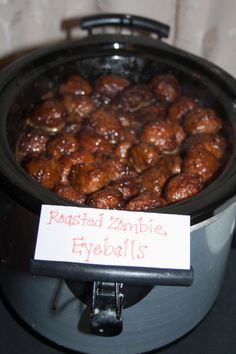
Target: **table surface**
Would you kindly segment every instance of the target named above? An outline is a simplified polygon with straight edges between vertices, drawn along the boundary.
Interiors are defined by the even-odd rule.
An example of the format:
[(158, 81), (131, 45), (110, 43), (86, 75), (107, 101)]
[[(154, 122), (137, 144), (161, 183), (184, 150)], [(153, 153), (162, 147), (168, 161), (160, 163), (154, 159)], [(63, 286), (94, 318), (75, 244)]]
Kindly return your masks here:
[[(166, 347), (150, 352), (153, 354), (227, 354), (236, 354), (236, 261), (236, 248), (232, 247), (229, 258), (225, 278), (220, 293), (213, 307), (204, 320), (193, 330), (182, 338)], [(66, 352), (58, 349), (54, 348), (43, 342), (27, 331), (13, 316), (8, 310), (2, 300), (0, 302), (0, 353), (5, 354), (17, 354), (21, 353), (28, 354), (61, 354)]]

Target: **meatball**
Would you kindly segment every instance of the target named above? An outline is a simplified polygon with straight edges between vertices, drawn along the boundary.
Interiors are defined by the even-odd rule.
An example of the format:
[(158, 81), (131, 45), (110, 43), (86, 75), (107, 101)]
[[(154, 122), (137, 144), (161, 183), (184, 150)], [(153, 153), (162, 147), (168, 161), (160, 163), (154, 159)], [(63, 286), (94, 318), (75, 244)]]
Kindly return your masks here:
[(105, 188), (95, 192), (88, 197), (86, 203), (90, 206), (95, 208), (110, 209), (122, 209), (123, 205), (124, 205), (123, 196), (121, 192), (109, 186)]
[(109, 176), (110, 181), (114, 181), (120, 178), (127, 177), (133, 177), (137, 175), (137, 174), (134, 168), (131, 166), (122, 162), (122, 161), (117, 158), (113, 158), (115, 157), (108, 159), (104, 159), (100, 164), (100, 165), (106, 172)]
[(162, 189), (164, 185), (170, 176), (171, 174), (170, 170), (167, 167), (163, 166), (154, 166), (156, 167), (151, 167), (143, 172), (140, 176), (138, 180), (142, 188), (142, 191), (144, 191), (161, 195)]
[(67, 77), (65, 81), (61, 84), (59, 88), (59, 92), (63, 95), (71, 94), (74, 95), (87, 95), (91, 93), (92, 91), (92, 87), (88, 81), (80, 76), (80, 75), (75, 74)]
[(46, 100), (41, 103), (37, 106), (36, 107), (28, 119), (27, 123), (31, 126), (43, 129), (44, 130), (51, 132), (57, 132), (61, 130), (65, 125), (66, 121), (67, 111), (63, 104), (59, 101), (54, 99), (50, 100)]
[(70, 122), (81, 122), (86, 117), (93, 111), (96, 109), (96, 105), (89, 96), (85, 95), (80, 96), (70, 95), (65, 95), (62, 100), (62, 101), (68, 112), (68, 116), (67, 121)]
[(213, 154), (205, 150), (197, 149), (191, 149), (187, 154), (187, 155), (184, 160), (183, 165), (183, 172), (189, 173), (191, 174), (195, 174), (199, 176), (203, 182), (207, 182), (213, 178), (218, 170), (220, 166), (219, 162)]
[(30, 130), (25, 132), (24, 133), (19, 140), (17, 145), (16, 154), (18, 160), (20, 160), (25, 157), (28, 156), (32, 156), (30, 157), (36, 156), (45, 152), (46, 150), (46, 145), (49, 138), (49, 137), (48, 133), (40, 130), (34, 128)]
[(93, 163), (95, 164), (80, 164), (73, 167), (70, 173), (68, 178), (70, 183), (79, 193), (84, 194), (90, 194), (105, 187), (109, 184), (110, 180), (109, 175), (105, 170), (98, 165), (99, 164)]
[(159, 148), (159, 150), (165, 153), (169, 153), (174, 151), (177, 147), (176, 139), (175, 135), (175, 131), (173, 127), (169, 122), (162, 120), (158, 120), (150, 123), (145, 126), (144, 127), (140, 136), (140, 139), (142, 142), (152, 144)]
[(183, 173), (172, 177), (168, 182), (166, 186), (165, 185), (164, 197), (168, 203), (174, 203), (183, 200), (192, 196), (199, 192), (201, 189), (202, 191), (203, 186), (199, 178), (195, 175), (193, 175), (189, 173)]
[(141, 172), (147, 168), (155, 165), (159, 162), (162, 157), (162, 155), (159, 150), (158, 148), (157, 148), (153, 145), (146, 143), (141, 143), (133, 146), (132, 146), (128, 152), (129, 154), (129, 160), (134, 167), (137, 171), (137, 172)]
[(71, 133), (60, 133), (48, 141), (47, 147), (47, 151), (55, 158), (58, 159), (62, 157), (63, 156), (69, 155), (74, 152), (78, 150), (79, 144), (77, 138)]
[(154, 193), (144, 192), (146, 193), (142, 193), (130, 200), (125, 204), (124, 210), (133, 211), (143, 211), (152, 210), (166, 205), (166, 201), (157, 194), (156, 196)]
[(124, 200), (127, 200), (132, 198), (140, 193), (141, 187), (139, 184), (137, 179), (133, 178), (122, 178), (108, 184), (112, 187), (112, 188), (117, 189), (122, 193)]
[(167, 184), (165, 188), (164, 196), (167, 202), (170, 203), (174, 203), (179, 201), (190, 197), (199, 192), (203, 187), (202, 183), (196, 175), (194, 175), (187, 173), (182, 173), (171, 178)]
[(181, 88), (179, 83), (175, 76), (168, 74), (166, 75), (156, 75), (151, 81), (150, 86), (154, 94), (158, 101), (169, 104), (173, 103), (180, 95), (181, 93)]
[(62, 167), (58, 160), (40, 157), (38, 158), (34, 158), (29, 161), (25, 163), (24, 167), (26, 171), (35, 181), (39, 183), (44, 187), (50, 189), (52, 189), (59, 183), (62, 169)]
[(92, 114), (89, 120), (89, 123), (94, 130), (100, 135), (104, 136), (107, 139), (112, 143), (115, 143), (119, 141), (123, 135), (123, 129), (118, 120), (114, 114), (114, 113), (101, 109), (99, 109), (92, 113)]
[[(149, 106), (144, 107), (141, 111), (138, 112), (139, 115), (141, 119), (143, 119), (142, 116), (150, 113), (151, 114), (155, 114), (157, 118), (162, 119), (164, 119), (166, 115), (167, 107), (167, 106), (165, 103), (161, 102), (155, 102), (155, 103)], [(145, 118), (144, 121), (145, 123)]]
[(132, 112), (138, 111), (139, 110), (144, 107), (148, 106), (153, 103), (155, 99), (151, 91), (148, 86), (149, 85), (142, 84), (138, 84), (136, 85), (132, 85), (127, 88), (117, 97), (113, 103), (112, 107), (117, 109), (121, 109), (125, 111)]
[(90, 152), (86, 151), (78, 151), (73, 153), (68, 156), (63, 156), (60, 161), (62, 165), (61, 182), (63, 184), (68, 184), (68, 177), (73, 166), (80, 164), (87, 164), (94, 163), (95, 159), (94, 155)]
[(79, 132), (78, 138), (79, 146), (80, 150), (84, 150), (89, 151), (92, 153), (100, 153), (106, 155), (111, 155), (113, 151), (113, 145), (104, 137), (95, 132), (93, 129), (89, 128), (85, 128)]
[(166, 166), (171, 172), (173, 175), (178, 174), (182, 172), (182, 167), (183, 161), (181, 156), (179, 155), (164, 155), (161, 161), (160, 160), (160, 165)]
[(222, 127), (222, 123), (221, 119), (217, 116), (215, 111), (211, 109), (205, 108), (198, 108), (189, 112), (185, 117), (184, 122), (184, 126), (185, 132), (189, 135), (201, 133), (217, 134)]
[(79, 205), (83, 205), (84, 204), (86, 200), (86, 196), (77, 192), (72, 186), (68, 185), (62, 185), (60, 184), (56, 186), (53, 191), (58, 195), (63, 198), (70, 201), (75, 203)]
[(226, 147), (226, 142), (224, 137), (220, 135), (216, 134), (211, 134), (203, 133), (201, 134), (196, 134), (189, 136), (184, 145), (184, 149), (188, 151), (188, 150), (193, 149), (203, 149), (213, 154), (217, 159), (221, 159), (224, 155)]
[(123, 91), (126, 87), (130, 85), (130, 81), (127, 79), (119, 76), (113, 75), (102, 75), (104, 76), (100, 76), (95, 82), (95, 86), (94, 84), (95, 91), (103, 96), (110, 97), (114, 97), (118, 92)]
[(182, 96), (178, 99), (169, 107), (168, 112), (167, 114), (169, 119), (173, 122), (175, 122), (180, 123), (188, 112), (198, 107), (198, 102), (194, 99), (189, 97), (183, 96)]

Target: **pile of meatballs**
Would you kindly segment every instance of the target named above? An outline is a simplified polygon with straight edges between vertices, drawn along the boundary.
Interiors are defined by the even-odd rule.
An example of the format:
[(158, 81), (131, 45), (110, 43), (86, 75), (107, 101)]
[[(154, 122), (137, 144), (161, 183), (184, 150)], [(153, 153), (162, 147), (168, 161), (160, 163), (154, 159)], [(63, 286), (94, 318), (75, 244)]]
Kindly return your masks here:
[(16, 158), (27, 173), (42, 186), (56, 193), (61, 197), (78, 205), (107, 209), (120, 209), (132, 211), (140, 211), (151, 210), (189, 198), (205, 188), (216, 176), (222, 168), (226, 152), (226, 141), (222, 132), (222, 121), (215, 111), (205, 106), (195, 98), (183, 95), (180, 82), (173, 74), (155, 75), (146, 83), (134, 83), (124, 77), (110, 74), (100, 76), (92, 83), (87, 79), (73, 72), (62, 81), (54, 92), (49, 92), (40, 98), (25, 118), (25, 126), (17, 143)]

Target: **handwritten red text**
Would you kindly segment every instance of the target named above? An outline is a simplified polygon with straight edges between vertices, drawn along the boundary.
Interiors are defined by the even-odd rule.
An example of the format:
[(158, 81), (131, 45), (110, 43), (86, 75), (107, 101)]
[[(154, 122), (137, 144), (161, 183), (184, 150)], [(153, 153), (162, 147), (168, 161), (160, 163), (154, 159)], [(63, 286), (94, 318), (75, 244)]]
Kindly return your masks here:
[(98, 243), (94, 242), (87, 242), (85, 236), (81, 236), (72, 239), (72, 253), (76, 253), (83, 257), (82, 262), (89, 262), (97, 256), (113, 257), (119, 258), (136, 260), (145, 258), (146, 253), (148, 246), (139, 244), (136, 239), (131, 239), (127, 238), (119, 244), (113, 244), (109, 238), (110, 237), (106, 237)]
[(96, 218), (90, 216), (85, 212), (81, 214), (64, 214), (60, 213), (57, 211), (51, 210), (49, 213), (47, 224), (51, 225), (56, 224), (63, 224), (69, 226), (76, 226), (76, 225), (93, 227), (100, 228), (102, 227), (104, 214), (102, 213)]
[(133, 223), (130, 222), (123, 219), (119, 217), (110, 216), (109, 223), (107, 227), (107, 229), (111, 230), (122, 231), (132, 232), (136, 234), (144, 234), (142, 233), (155, 234), (161, 236), (167, 236), (167, 233), (162, 225), (155, 222), (151, 219), (147, 220), (143, 220), (143, 217), (139, 217), (137, 221)]

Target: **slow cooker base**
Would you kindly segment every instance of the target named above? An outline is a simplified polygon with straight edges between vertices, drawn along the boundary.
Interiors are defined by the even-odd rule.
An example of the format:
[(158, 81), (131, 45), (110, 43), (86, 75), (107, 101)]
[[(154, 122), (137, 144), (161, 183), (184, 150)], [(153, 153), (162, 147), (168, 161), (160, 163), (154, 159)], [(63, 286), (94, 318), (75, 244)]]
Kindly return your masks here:
[[(218, 299), (211, 310), (203, 321), (187, 335), (164, 348), (155, 350), (150, 353), (155, 354), (188, 354), (211, 353), (220, 354), (224, 353), (229, 354), (234, 353), (236, 348), (236, 339), (234, 330), (236, 327), (236, 309), (235, 305), (236, 291), (236, 285), (235, 281), (236, 273), (236, 250), (231, 248), (225, 278)], [(55, 344), (51, 345), (46, 341), (28, 330), (29, 328), (23, 325), (21, 321), (17, 321), (15, 316), (6, 304), (2, 302), (0, 297), (0, 324), (3, 329), (3, 334), (0, 339), (0, 345), (1, 349), (4, 354), (32, 353), (37, 354), (61, 354), (65, 352), (58, 348)]]
[[(235, 203), (230, 201), (218, 210), (216, 216), (192, 227), (191, 232), (191, 264), (194, 270), (194, 282), (190, 287), (156, 286), (139, 302), (123, 310), (123, 321), (124, 325), (122, 333), (118, 336), (106, 338), (93, 335), (88, 331), (88, 323), (84, 305), (72, 294), (64, 283), (57, 297), (55, 307), (55, 294), (58, 288), (58, 279), (31, 275), (27, 266), (32, 249), (30, 245), (30, 237), (37, 229), (38, 217), (34, 216), (23, 208), (17, 208), (6, 203), (7, 216), (2, 219), (1, 256), (0, 287), (11, 306), (22, 320), (35, 331), (57, 345), (80, 353), (97, 354), (134, 354), (147, 352), (164, 346), (179, 338), (188, 332), (202, 320), (212, 306), (219, 292), (230, 248), (235, 220)], [(16, 234), (16, 221), (18, 226)]]

